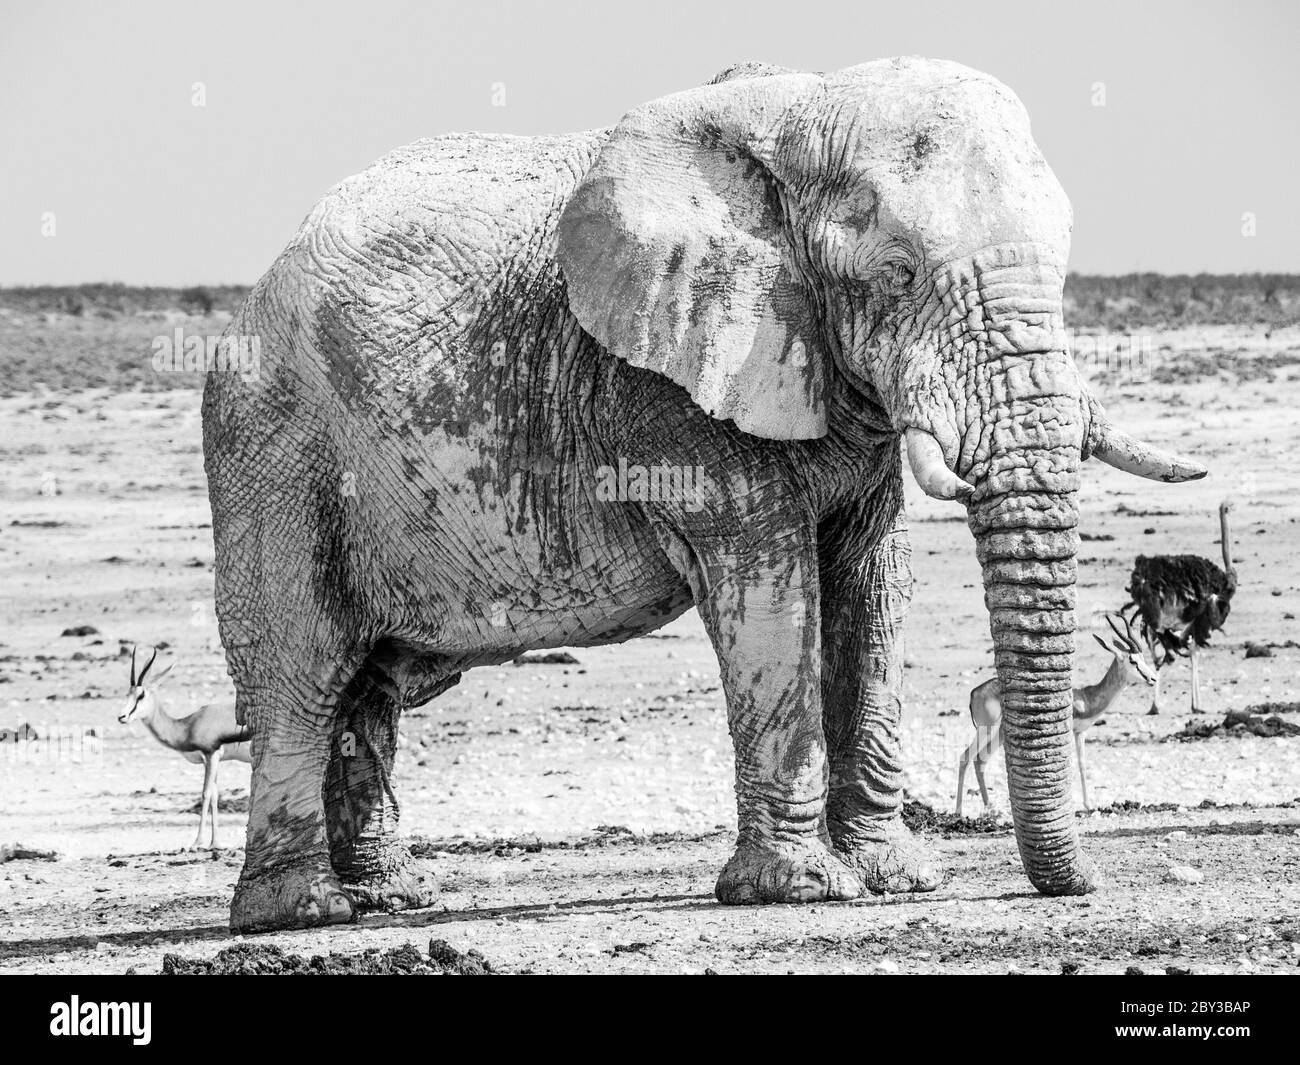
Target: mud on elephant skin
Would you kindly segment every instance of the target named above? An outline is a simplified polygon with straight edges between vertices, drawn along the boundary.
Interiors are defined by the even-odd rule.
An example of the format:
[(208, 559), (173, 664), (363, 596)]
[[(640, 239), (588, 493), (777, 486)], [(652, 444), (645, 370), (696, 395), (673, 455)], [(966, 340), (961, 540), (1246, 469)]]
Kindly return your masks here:
[[(401, 710), (432, 698), (465, 671), (538, 648), (626, 641), (697, 606), (718, 656), (736, 754), (738, 846), (716, 885), (722, 902), (835, 900), (868, 891), (933, 890), (940, 874), (899, 820), (900, 639), (912, 584), (899, 440), (923, 490), (965, 506), (983, 574), (1005, 710), (1007, 763), (1017, 837), (1028, 877), (1047, 894), (1089, 891), (1093, 879), (1076, 841), (1068, 776), (1079, 468), (1090, 455), (1139, 475), (1172, 482), (1203, 475), (1203, 468), (1134, 440), (1109, 423), (1066, 351), (1061, 299), (1071, 224), (1070, 204), (1033, 141), (1020, 101), (996, 80), (955, 64), (914, 58), (876, 61), (825, 76), (745, 63), (700, 86), (633, 109), (612, 130), (539, 138), (449, 134), (398, 149), (328, 193), (239, 311), (229, 333), (262, 338), (260, 375), (210, 374), (204, 396), (204, 438), (217, 557), (217, 608), (240, 715), (255, 737), (249, 845), (231, 916), (239, 930), (350, 920), (353, 901), (424, 905), (431, 887), (399, 857), (391, 742)], [(360, 760), (340, 740), (370, 735)]]

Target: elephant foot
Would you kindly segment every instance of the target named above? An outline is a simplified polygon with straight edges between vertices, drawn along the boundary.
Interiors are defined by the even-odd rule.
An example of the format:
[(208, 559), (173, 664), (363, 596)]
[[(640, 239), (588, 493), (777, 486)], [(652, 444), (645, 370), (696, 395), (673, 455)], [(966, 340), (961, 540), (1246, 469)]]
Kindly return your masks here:
[(928, 845), (914, 835), (898, 816), (888, 820), (863, 827), (859, 824), (852, 833), (835, 834), (836, 853), (859, 877), (867, 891), (876, 894), (934, 891), (943, 883), (944, 872)]
[(252, 876), (241, 875), (231, 905), (230, 928), (237, 933), (252, 933), (276, 930), (303, 928), (350, 922), (355, 919), (357, 907), (327, 865), (324, 869), (315, 864), (294, 864), (270, 869)]
[(432, 906), (436, 900), (438, 892), (434, 876), (429, 869), (403, 849), (377, 869), (360, 873), (350, 872), (342, 876), (341, 883), (360, 911), (374, 911), (393, 912)]
[(714, 894), (720, 903), (731, 905), (766, 903), (804, 903), (855, 899), (863, 893), (863, 886), (854, 872), (819, 842), (810, 842), (803, 844), (741, 845), (720, 873)]

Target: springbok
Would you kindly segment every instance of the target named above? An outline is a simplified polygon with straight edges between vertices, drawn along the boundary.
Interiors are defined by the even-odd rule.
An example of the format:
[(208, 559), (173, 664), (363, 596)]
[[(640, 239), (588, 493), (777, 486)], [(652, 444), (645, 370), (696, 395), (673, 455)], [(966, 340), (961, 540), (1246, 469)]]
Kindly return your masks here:
[[(1122, 633), (1113, 616), (1108, 614), (1105, 619), (1115, 635), (1110, 643), (1094, 632), (1094, 639), (1114, 657), (1102, 680), (1096, 684), (1073, 689), (1072, 720), (1084, 809), (1090, 809), (1085, 776), (1084, 743), (1087, 732), (1125, 688), (1140, 678), (1150, 687), (1157, 683), (1157, 673), (1134, 634), (1129, 621), (1121, 616), (1124, 627)], [(983, 769), (1002, 743), (1003, 731), (1000, 681), (993, 677), (971, 689), (969, 705), (971, 718), (976, 730), (976, 738), (961, 756), (959, 763), (956, 814), (962, 816), (965, 772), (972, 761), (985, 809), (990, 805)]]
[(205, 771), (198, 832), (190, 849), (201, 849), (205, 825), (210, 814), (210, 849), (219, 849), (218, 824), (219, 793), (218, 788), (218, 765), (222, 759), (251, 763), (250, 732), (236, 721), (233, 704), (208, 704), (185, 716), (174, 717), (165, 710), (159, 691), (159, 683), (171, 669), (171, 664), (155, 676), (147, 687), (144, 680), (157, 656), (157, 648), (140, 671), (136, 673), (136, 650), (133, 646), (131, 660), (131, 674), (126, 706), (118, 718), (119, 723), (140, 720), (161, 744), (180, 753), (187, 761), (204, 764)]

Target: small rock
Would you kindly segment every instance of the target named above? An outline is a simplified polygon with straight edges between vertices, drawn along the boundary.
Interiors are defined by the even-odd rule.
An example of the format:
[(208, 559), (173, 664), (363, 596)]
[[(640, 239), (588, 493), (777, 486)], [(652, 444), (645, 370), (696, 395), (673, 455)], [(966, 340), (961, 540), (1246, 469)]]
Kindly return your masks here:
[(1245, 658), (1249, 659), (1256, 658), (1266, 658), (1273, 657), (1273, 653), (1272, 648), (1267, 645), (1254, 641), (1247, 641), (1245, 645)]
[(1080, 971), (1081, 967), (1080, 963), (1071, 961), (1066, 961), (1061, 963), (1061, 975), (1077, 975)]
[(81, 625), (72, 627), (66, 628), (59, 634), (63, 637), (79, 637), (99, 634), (99, 630), (93, 626), (87, 625)]
[(1173, 976), (1181, 976), (1192, 975), (1192, 969), (1173, 965), (1168, 965), (1165, 969), (1166, 975)]
[(887, 958), (882, 958), (877, 961), (873, 967), (874, 972), (889, 974), (896, 974), (900, 972), (900, 967), (897, 962)]
[(1131, 976), (1132, 975), (1147, 975), (1143, 969), (1135, 964), (1130, 966), (1125, 969), (1125, 975)]
[(1171, 883), (1190, 884), (1198, 884), (1204, 882), (1204, 875), (1201, 871), (1189, 866), (1174, 865), (1165, 872), (1164, 880)]
[(1174, 830), (1165, 835), (1164, 839), (1170, 841), (1183, 841), (1187, 840), (1188, 836), (1187, 832), (1182, 830)]

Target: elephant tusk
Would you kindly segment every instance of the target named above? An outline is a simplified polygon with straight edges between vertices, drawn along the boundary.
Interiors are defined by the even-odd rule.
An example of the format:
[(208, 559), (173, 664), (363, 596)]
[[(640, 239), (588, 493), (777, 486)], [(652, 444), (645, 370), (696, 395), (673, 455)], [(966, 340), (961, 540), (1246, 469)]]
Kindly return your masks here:
[(1091, 452), (1092, 456), (1117, 469), (1152, 480), (1177, 483), (1204, 478), (1208, 472), (1206, 467), (1186, 457), (1161, 450), (1135, 438), (1108, 422), (1103, 418), (1094, 419)]
[(959, 477), (948, 468), (938, 441), (929, 433), (910, 426), (905, 432), (905, 436), (909, 465), (917, 484), (928, 495), (936, 499), (966, 501), (974, 491), (974, 487)]

